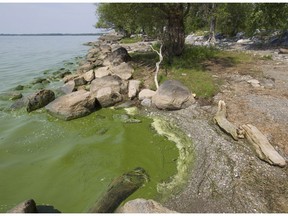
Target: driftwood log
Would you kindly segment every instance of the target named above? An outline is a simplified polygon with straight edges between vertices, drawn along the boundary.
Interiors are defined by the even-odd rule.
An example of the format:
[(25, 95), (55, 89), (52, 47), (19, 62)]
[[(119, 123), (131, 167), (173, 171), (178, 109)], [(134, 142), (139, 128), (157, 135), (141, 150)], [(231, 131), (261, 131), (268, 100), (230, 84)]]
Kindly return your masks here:
[(147, 181), (149, 180), (148, 174), (147, 174), (143, 168), (137, 168), (125, 174), (124, 174), (112, 181), (112, 182), (109, 186), (107, 191), (104, 194), (89, 211), (89, 213), (113, 213), (120, 204), (128, 197), (139, 188)]
[(214, 122), (222, 129), (227, 133), (232, 136), (234, 140), (238, 140), (238, 138), (244, 138), (239, 134), (238, 133), (238, 128), (230, 122), (227, 120), (226, 115), (227, 117), (226, 105), (224, 101), (220, 100), (218, 104), (218, 109), (216, 114), (214, 117)]
[(272, 165), (276, 165), (282, 167), (286, 165), (285, 159), (279, 154), (269, 142), (267, 138), (254, 126), (249, 124), (245, 124), (247, 125), (243, 125), (240, 127), (244, 132), (245, 138), (247, 139), (249, 143), (251, 143), (256, 151), (257, 156), (262, 160), (266, 161), (267, 162)]
[(279, 49), (279, 54), (288, 54), (288, 49), (282, 48)]

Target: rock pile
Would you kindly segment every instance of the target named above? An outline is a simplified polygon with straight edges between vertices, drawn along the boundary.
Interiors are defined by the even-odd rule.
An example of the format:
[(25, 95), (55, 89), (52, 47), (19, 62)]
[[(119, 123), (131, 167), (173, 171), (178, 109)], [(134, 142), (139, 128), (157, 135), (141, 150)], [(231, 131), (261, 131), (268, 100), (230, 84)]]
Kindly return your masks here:
[[(30, 112), (40, 108), (45, 107), (49, 114), (58, 118), (65, 120), (69, 120), (85, 116), (98, 109), (117, 105), (117, 103), (134, 100), (135, 101), (139, 100), (142, 106), (150, 107), (153, 106), (159, 109), (172, 110), (186, 108), (195, 102), (193, 95), (188, 89), (179, 82), (174, 80), (170, 80), (163, 83), (156, 92), (149, 89), (143, 89), (141, 92), (141, 81), (133, 79), (134, 67), (133, 69), (131, 62), (132, 59), (125, 47), (120, 46), (118, 42), (121, 36), (114, 33), (105, 36), (101, 36), (98, 41), (89, 43), (91, 47), (85, 57), (79, 65), (75, 73), (64, 73), (61, 77), (64, 82), (63, 86), (56, 90), (58, 96), (55, 100), (55, 93), (50, 90), (41, 90), (31, 95), (22, 98), (14, 103), (11, 108), (15, 109), (25, 107)], [(145, 46), (149, 47), (148, 42)]]

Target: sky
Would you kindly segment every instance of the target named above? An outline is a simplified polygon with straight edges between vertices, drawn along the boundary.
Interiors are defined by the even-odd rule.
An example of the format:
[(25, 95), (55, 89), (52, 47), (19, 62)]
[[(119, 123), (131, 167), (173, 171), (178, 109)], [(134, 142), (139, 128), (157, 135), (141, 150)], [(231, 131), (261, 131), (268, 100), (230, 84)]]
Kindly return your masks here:
[(0, 34), (7, 33), (19, 34), (32, 33), (96, 33), (97, 31), (93, 25), (97, 23), (97, 18), (95, 14), (96, 6), (91, 3), (0, 3)]

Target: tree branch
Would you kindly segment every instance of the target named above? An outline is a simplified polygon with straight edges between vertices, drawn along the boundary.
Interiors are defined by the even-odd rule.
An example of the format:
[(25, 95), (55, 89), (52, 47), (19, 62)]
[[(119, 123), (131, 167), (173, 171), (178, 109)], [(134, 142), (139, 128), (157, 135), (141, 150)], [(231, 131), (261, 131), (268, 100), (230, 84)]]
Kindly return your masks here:
[(161, 44), (159, 52), (152, 47), (152, 45), (150, 45), (151, 49), (159, 55), (159, 62), (156, 63), (156, 70), (154, 78), (154, 81), (157, 89), (159, 88), (158, 79), (158, 74), (160, 67), (160, 65), (163, 60), (162, 50), (163, 44)]

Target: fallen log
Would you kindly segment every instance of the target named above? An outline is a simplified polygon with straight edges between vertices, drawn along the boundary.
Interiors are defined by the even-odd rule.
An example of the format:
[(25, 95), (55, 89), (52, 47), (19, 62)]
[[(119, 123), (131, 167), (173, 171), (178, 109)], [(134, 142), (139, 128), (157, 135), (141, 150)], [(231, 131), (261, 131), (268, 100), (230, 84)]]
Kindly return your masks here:
[(249, 124), (248, 124), (240, 126), (242, 127), (239, 128), (244, 131), (244, 135), (248, 142), (252, 144), (255, 150), (257, 155), (260, 159), (265, 161), (272, 165), (276, 165), (282, 167), (286, 165), (285, 159), (279, 154), (269, 142), (267, 138), (254, 126)]
[(224, 101), (220, 100), (218, 103), (218, 108), (217, 112), (214, 117), (214, 122), (222, 129), (227, 133), (232, 136), (234, 140), (238, 140), (238, 138), (242, 138), (244, 137), (239, 134), (238, 133), (238, 128), (230, 122), (228, 121), (226, 117), (227, 115), (226, 109), (226, 105)]
[(88, 212), (89, 213), (113, 213), (116, 209), (121, 203), (122, 202), (139, 188), (147, 181), (149, 180), (148, 174), (146, 172), (143, 168), (135, 168), (135, 169), (129, 172), (124, 174), (112, 181), (107, 190), (104, 194)]

